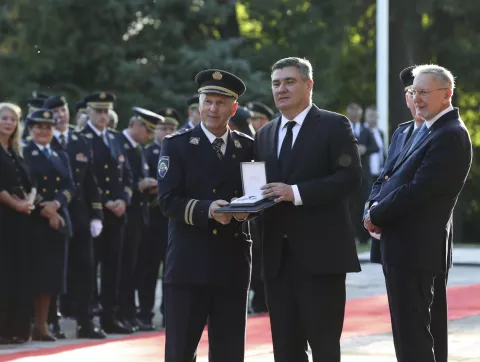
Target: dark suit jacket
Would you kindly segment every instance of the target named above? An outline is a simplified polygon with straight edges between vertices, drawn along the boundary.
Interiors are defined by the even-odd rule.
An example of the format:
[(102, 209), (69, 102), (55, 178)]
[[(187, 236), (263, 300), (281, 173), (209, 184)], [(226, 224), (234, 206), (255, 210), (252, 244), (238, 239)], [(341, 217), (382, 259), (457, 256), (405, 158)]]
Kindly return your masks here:
[(389, 172), (385, 174), (381, 189), (375, 199), (380, 202), (370, 210), (372, 223), (382, 228), (381, 247), (382, 258), (384, 263), (397, 264), (437, 272), (446, 271), (451, 264), (450, 256), (452, 227), (452, 213), (459, 194), (464, 184), (472, 162), (472, 146), (468, 131), (459, 116), (458, 109), (454, 109), (441, 117), (433, 124), (424, 140), (407, 153), (407, 147), (398, 156), (401, 161)]
[[(398, 155), (409, 138), (413, 131), (414, 126), (414, 122), (413, 120), (399, 125), (393, 134), (387, 156), (384, 165), (384, 167), (379, 177), (374, 183), (369, 197), (365, 205), (364, 216), (370, 210), (370, 206), (376, 201), (375, 198), (380, 192), (386, 174), (390, 172), (395, 164)], [(381, 263), (380, 241), (378, 239), (372, 238), (371, 244), (370, 257), (371, 262), (376, 263)]]
[(358, 138), (358, 144), (366, 147), (366, 152), (362, 155), (360, 157), (361, 164), (363, 173), (362, 176), (363, 180), (371, 184), (370, 158), (371, 154), (379, 151), (379, 148), (371, 131), (362, 124), (360, 126), (360, 134)]
[(243, 194), (240, 170), (240, 162), (250, 162), (253, 158), (253, 139), (236, 131), (229, 132), (225, 156), (219, 160), (212, 145), (199, 124), (192, 129), (180, 131), (165, 138), (162, 143), (158, 172), (158, 194), (160, 206), (164, 215), (170, 218), (168, 229), (169, 236), (166, 257), (164, 283), (172, 284), (202, 285), (248, 287), (250, 281), (251, 261), (251, 240), (242, 231), (243, 223), (232, 219), (229, 224), (223, 225), (208, 217), (210, 204), (216, 200), (222, 199), (228, 201)]
[(291, 185), (297, 185), (303, 202), (303, 206), (296, 206), (291, 202), (283, 202), (265, 211), (263, 215), (263, 249), (264, 277), (268, 280), (276, 277), (281, 263), (283, 238), (287, 237), (291, 249), (295, 257), (305, 269), (307, 273), (314, 274), (356, 272), (360, 270), (348, 207), (348, 195), (360, 186), (362, 170), (360, 164), (357, 143), (347, 118), (339, 114), (318, 109), (314, 104), (306, 117), (293, 146), (287, 179), (282, 176), (277, 154), (278, 135), (282, 117), (276, 118), (259, 130), (255, 136), (255, 160), (266, 162), (267, 182), (281, 182)]

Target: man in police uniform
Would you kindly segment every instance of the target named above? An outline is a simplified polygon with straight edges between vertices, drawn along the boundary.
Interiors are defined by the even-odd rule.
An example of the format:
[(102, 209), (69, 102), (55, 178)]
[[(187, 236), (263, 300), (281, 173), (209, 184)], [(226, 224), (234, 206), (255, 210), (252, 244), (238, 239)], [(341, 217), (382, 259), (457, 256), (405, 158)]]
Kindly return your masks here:
[(92, 151), (83, 135), (77, 133), (69, 123), (70, 116), (67, 102), (63, 96), (52, 96), (45, 101), (44, 107), (52, 110), (54, 116), (57, 121), (54, 131), (54, 135), (51, 144), (54, 149), (61, 151), (66, 151), (69, 157), (72, 174), (76, 185), (75, 196), (68, 206), (73, 226), (73, 236), (70, 240), (67, 279), (67, 298), (61, 300), (62, 305), (65, 302), (75, 303), (73, 313), (78, 323), (77, 334), (78, 338), (102, 339), (106, 336), (104, 332), (93, 324), (93, 316), (90, 309), (93, 298), (94, 269), (93, 244), (93, 237), (97, 237), (101, 233), (103, 216), (102, 205), (97, 183), (93, 168)]
[(106, 333), (133, 333), (132, 329), (122, 323), (116, 315), (118, 304), (118, 288), (121, 257), (123, 228), (125, 221), (125, 211), (131, 200), (132, 192), (132, 178), (128, 163), (113, 132), (107, 128), (109, 118), (107, 110), (114, 107), (115, 95), (105, 92), (96, 92), (85, 97), (89, 121), (81, 132), (89, 142), (93, 151), (94, 169), (98, 184), (101, 191), (104, 219), (102, 233), (94, 240), (95, 252), (101, 265), (101, 288), (100, 297), (103, 310), (100, 318), (102, 327)]
[(150, 330), (137, 320), (135, 300), (135, 279), (140, 245), (144, 237), (149, 217), (148, 198), (150, 189), (157, 186), (156, 178), (149, 177), (148, 170), (148, 165), (143, 152), (142, 145), (148, 142), (153, 136), (157, 122), (162, 117), (155, 113), (139, 107), (133, 107), (134, 116), (130, 120), (129, 127), (117, 135), (117, 139), (129, 164), (133, 179), (133, 194), (131, 202), (126, 211), (127, 219), (123, 236), (122, 255), (119, 290), (119, 315), (123, 323), (135, 330)]
[(83, 99), (75, 103), (75, 109), (76, 113), (75, 117), (76, 121), (76, 125), (75, 130), (79, 131), (84, 128), (86, 124), (88, 119), (86, 106), (85, 99), (84, 101)]
[(274, 116), (274, 112), (266, 105), (260, 102), (248, 102), (247, 107), (254, 115), (249, 119), (249, 123), (254, 127), (255, 132), (257, 131), (269, 122)]
[(164, 138), (158, 168), (158, 189), (160, 206), (165, 216), (169, 217), (169, 239), (167, 247), (164, 286), (165, 300), (166, 334), (165, 362), (185, 362), (195, 360), (196, 349), (204, 328), (208, 322), (209, 346), (209, 361), (214, 362), (242, 362), (244, 357), (247, 293), (250, 280), (251, 262), (251, 242), (242, 231), (244, 215), (216, 213), (216, 209), (227, 204), (232, 198), (241, 196), (242, 184), (239, 163), (253, 160), (253, 139), (236, 131), (230, 131), (227, 125), (229, 118), (236, 113), (238, 97), (244, 93), (245, 85), (238, 77), (222, 70), (211, 69), (200, 72), (195, 78), (200, 96), (199, 108), (202, 121), (192, 129), (182, 131)]
[(199, 108), (199, 96), (200, 95), (196, 94), (192, 96), (187, 100), (188, 108), (188, 119), (186, 123), (180, 128), (181, 130), (195, 127), (201, 120), (199, 111), (198, 106)]
[[(140, 250), (140, 261), (138, 267), (138, 283), (137, 287), (140, 311), (139, 316), (139, 320), (147, 327), (151, 330), (155, 329), (152, 320), (154, 316), (154, 307), (158, 275), (161, 262), (165, 263), (165, 254), (168, 241), (168, 219), (161, 212), (157, 196), (157, 187), (151, 189), (152, 193), (149, 205), (150, 209), (150, 221), (146, 237), (143, 241)], [(163, 117), (156, 126), (154, 142), (145, 148), (145, 155), (149, 168), (149, 176), (153, 178), (157, 178), (157, 170), (161, 149), (161, 145), (165, 136), (175, 133), (182, 117), (177, 110), (167, 107), (156, 112)], [(160, 306), (160, 312), (164, 317), (164, 293), (162, 293), (162, 302)], [(165, 318), (163, 318), (163, 327), (165, 324)]]

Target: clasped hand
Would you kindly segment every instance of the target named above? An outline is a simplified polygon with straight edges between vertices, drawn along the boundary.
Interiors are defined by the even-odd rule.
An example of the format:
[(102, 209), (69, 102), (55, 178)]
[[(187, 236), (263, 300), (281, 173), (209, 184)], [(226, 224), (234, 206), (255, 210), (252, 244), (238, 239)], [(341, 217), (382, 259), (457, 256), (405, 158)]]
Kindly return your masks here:
[(293, 186), (282, 183), (270, 183), (261, 187), (263, 197), (266, 198), (275, 197), (274, 201), (277, 203), (284, 201), (294, 201), (294, 195), (292, 187)]
[(115, 216), (120, 217), (125, 213), (126, 209), (126, 204), (124, 200), (118, 199), (114, 201), (110, 200), (105, 205), (105, 207), (111, 211)]
[(381, 228), (373, 224), (370, 218), (370, 213), (368, 212), (364, 219), (364, 225), (365, 229), (371, 233), (380, 234), (381, 234), (382, 231)]

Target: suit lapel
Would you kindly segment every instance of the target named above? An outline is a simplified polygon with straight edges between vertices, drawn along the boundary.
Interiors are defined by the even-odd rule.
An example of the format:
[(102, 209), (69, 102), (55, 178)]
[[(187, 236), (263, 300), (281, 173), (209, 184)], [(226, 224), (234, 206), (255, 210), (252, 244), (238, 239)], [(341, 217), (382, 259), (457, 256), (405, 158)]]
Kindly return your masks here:
[(50, 159), (52, 166), (59, 172), (62, 177), (68, 177), (68, 171), (66, 167), (66, 166), (58, 153), (54, 150), (52, 150), (52, 153)]

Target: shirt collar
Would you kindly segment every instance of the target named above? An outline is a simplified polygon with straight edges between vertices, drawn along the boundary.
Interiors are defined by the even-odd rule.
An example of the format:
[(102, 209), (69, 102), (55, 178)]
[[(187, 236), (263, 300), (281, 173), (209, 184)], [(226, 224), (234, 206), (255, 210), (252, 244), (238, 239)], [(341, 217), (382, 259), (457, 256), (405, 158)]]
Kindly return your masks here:
[[(301, 127), (308, 113), (312, 107), (314, 105), (310, 104), (309, 106), (296, 116), (293, 120), (294, 121)], [(288, 122), (292, 120), (287, 119), (282, 113), (281, 124), (280, 129), (283, 129), (287, 123)]]
[(63, 132), (58, 131), (60, 130), (54, 129), (53, 132), (55, 137), (58, 138), (63, 134), (66, 140), (68, 140), (68, 135), (69, 131), (68, 126), (67, 129)]
[(89, 122), (87, 122), (90, 127), (97, 135), (97, 136), (102, 137), (107, 134), (107, 128), (104, 129), (104, 131), (100, 131), (100, 130), (96, 128), (90, 120), (87, 121)]
[(161, 145), (156, 139), (152, 142), (155, 144), (159, 147), (161, 147)]
[(122, 132), (124, 136), (125, 136), (132, 146), (134, 148), (136, 148), (138, 144), (136, 141), (134, 141), (128, 132), (127, 129), (124, 129)]
[(46, 149), (50, 152), (50, 144), (44, 146), (39, 144), (35, 142), (35, 144), (42, 152), (45, 148)]
[[(208, 130), (204, 125), (203, 122), (199, 122), (201, 123), (201, 127), (207, 137), (212, 144), (217, 137), (209, 131)], [(221, 136), (221, 137), (226, 145), (227, 143), (228, 136), (229, 130), (229, 129), (227, 126), (227, 130), (224, 135)]]
[(450, 105), (449, 107), (439, 113), (431, 119), (430, 120), (426, 120), (425, 123), (427, 128), (430, 129), (431, 126), (441, 117), (445, 114), (453, 110), (454, 109), (453, 106)]

